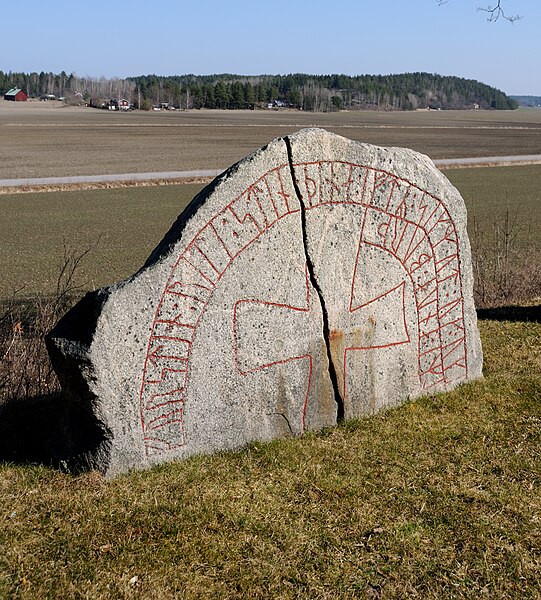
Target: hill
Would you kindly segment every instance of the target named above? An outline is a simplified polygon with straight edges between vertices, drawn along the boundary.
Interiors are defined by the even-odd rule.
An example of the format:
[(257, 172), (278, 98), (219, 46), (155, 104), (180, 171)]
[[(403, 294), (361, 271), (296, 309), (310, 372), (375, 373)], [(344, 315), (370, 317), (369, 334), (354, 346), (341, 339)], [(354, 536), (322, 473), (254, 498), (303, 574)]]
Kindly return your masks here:
[(480, 82), (456, 77), (425, 73), (409, 73), (394, 75), (361, 75), (357, 76), (337, 75), (313, 75), (305, 74), (242, 76), (229, 74), (202, 76), (191, 75), (163, 77), (153, 75), (131, 78), (144, 97), (165, 98), (170, 102), (182, 95), (183, 90), (190, 90), (185, 102), (195, 108), (245, 108), (271, 104), (276, 108), (289, 107), (312, 111), (327, 111), (345, 109), (408, 110), (420, 108), (447, 109), (515, 109), (519, 105), (503, 92)]
[(143, 75), (126, 79), (80, 78), (74, 73), (5, 73), (0, 70), (0, 94), (13, 87), (23, 88), (31, 98), (52, 96), (69, 98), (82, 97), (88, 102), (96, 106), (110, 105), (110, 100), (124, 98), (136, 107), (149, 109), (155, 106), (182, 108), (233, 109), (258, 108), (289, 108), (325, 112), (345, 109), (410, 110), (421, 108), (444, 109), (515, 109), (519, 104), (503, 92), (476, 80), (426, 73), (412, 73), (389, 75), (318, 75), (302, 74), (245, 76), (232, 74), (159, 76), (155, 75)]

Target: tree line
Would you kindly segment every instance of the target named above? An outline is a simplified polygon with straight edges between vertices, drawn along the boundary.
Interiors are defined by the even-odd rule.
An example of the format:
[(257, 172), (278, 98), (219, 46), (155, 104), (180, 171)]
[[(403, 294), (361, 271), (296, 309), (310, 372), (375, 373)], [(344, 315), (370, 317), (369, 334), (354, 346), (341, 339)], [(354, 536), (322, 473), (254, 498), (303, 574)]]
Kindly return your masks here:
[(125, 98), (131, 100), (134, 96), (135, 84), (129, 79), (81, 77), (74, 73), (68, 74), (63, 71), (59, 74), (40, 72), (25, 73), (19, 72), (4, 72), (0, 70), (0, 91), (2, 95), (11, 88), (19, 88), (25, 91), (29, 98), (38, 98), (52, 95), (69, 99), (77, 93), (77, 98), (83, 97), (88, 102), (92, 99), (104, 101), (113, 98)]
[(472, 108), (509, 110), (517, 108), (517, 102), (498, 89), (475, 80), (427, 73), (411, 73), (391, 75), (316, 75), (304, 74), (241, 76), (232, 74), (163, 76), (147, 75), (122, 79), (79, 77), (74, 73), (5, 73), (0, 70), (0, 93), (19, 86), (31, 97), (50, 95), (69, 97), (76, 93), (89, 103), (97, 105), (111, 99), (126, 98), (137, 108), (149, 108), (166, 104), (173, 107), (185, 109), (251, 109), (271, 106), (287, 107), (309, 111), (327, 111), (363, 109), (386, 110), (412, 110), (420, 108), (447, 109), (467, 109)]

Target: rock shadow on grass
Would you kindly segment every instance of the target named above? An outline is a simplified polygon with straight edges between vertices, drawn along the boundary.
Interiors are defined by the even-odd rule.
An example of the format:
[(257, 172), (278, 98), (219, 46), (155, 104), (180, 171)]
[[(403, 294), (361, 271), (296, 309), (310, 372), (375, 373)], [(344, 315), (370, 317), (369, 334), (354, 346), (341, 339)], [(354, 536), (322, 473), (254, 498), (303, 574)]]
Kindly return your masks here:
[(534, 322), (541, 323), (541, 304), (537, 305), (531, 306), (519, 306), (515, 305), (492, 308), (485, 308), (477, 309), (477, 315), (478, 319), (483, 320), (508, 321), (519, 322)]
[(109, 444), (107, 433), (90, 411), (84, 410), (81, 406), (67, 403), (61, 394), (50, 394), (23, 399), (17, 398), (9, 399), (0, 406), (0, 462), (24, 465), (33, 464), (48, 466), (73, 473), (78, 473), (95, 468), (95, 457), (103, 447)]

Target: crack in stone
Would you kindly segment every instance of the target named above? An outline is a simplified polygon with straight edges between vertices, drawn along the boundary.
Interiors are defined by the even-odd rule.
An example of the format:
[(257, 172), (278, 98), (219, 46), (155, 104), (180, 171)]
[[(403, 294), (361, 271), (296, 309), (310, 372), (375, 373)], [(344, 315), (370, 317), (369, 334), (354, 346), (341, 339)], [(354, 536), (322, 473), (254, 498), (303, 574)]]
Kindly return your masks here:
[(294, 433), (293, 429), (289, 420), (285, 414), (280, 412), (277, 412), (273, 414), (275, 414), (283, 418), (285, 421), (289, 430), (291, 435), (294, 435)]
[(329, 319), (324, 297), (315, 275), (314, 266), (310, 257), (308, 246), (306, 216), (306, 206), (296, 179), (294, 168), (291, 141), (287, 136), (283, 138), (286, 144), (288, 159), (293, 186), (300, 205), (301, 224), (303, 245), (310, 283), (315, 291), (319, 299), (322, 311), (323, 325), (323, 333), (329, 366), (329, 375), (332, 385), (334, 394), (334, 398), (337, 405), (337, 421), (340, 422), (344, 420), (344, 400), (340, 392), (336, 370), (332, 354), (330, 339)]

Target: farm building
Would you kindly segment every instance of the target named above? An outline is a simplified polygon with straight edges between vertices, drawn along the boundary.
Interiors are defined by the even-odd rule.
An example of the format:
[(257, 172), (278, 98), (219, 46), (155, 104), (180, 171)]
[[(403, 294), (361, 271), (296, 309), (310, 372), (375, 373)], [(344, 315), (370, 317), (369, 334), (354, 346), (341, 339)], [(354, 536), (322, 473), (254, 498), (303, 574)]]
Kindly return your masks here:
[(27, 99), (27, 94), (22, 90), (18, 88), (14, 88), (10, 90), (4, 95), (4, 100), (15, 101), (26, 101)]

